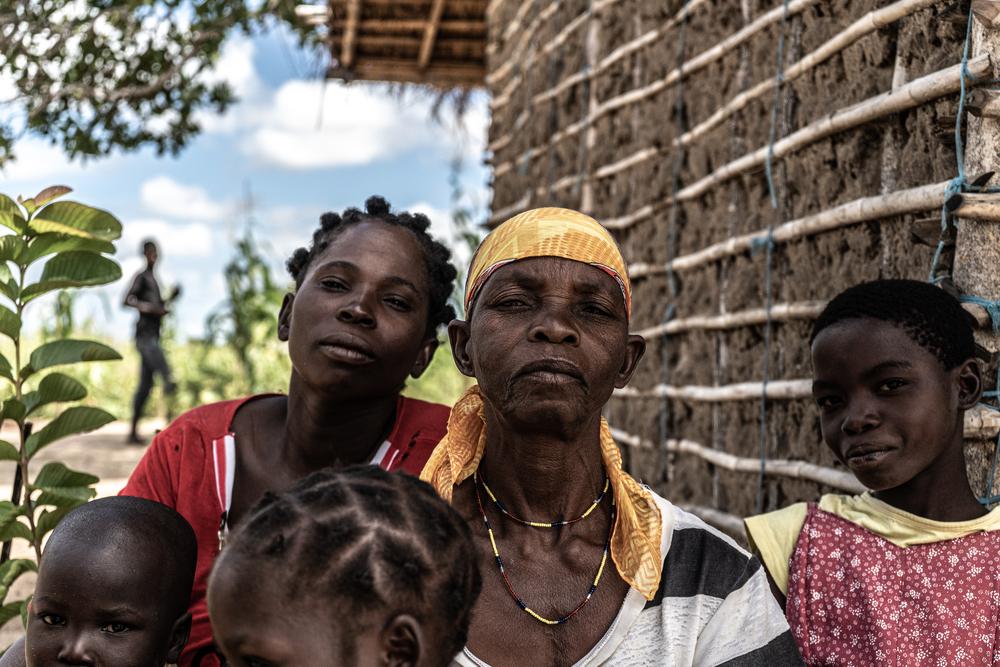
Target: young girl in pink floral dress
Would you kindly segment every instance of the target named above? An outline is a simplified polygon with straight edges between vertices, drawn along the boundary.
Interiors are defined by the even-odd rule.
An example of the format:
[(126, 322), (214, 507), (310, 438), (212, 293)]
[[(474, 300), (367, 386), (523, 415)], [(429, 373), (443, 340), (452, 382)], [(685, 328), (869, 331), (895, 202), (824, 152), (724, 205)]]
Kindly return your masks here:
[(854, 286), (832, 300), (816, 322), (812, 333), (813, 393), (820, 409), (823, 440), (870, 491), (858, 496), (824, 495), (818, 503), (803, 503), (746, 520), (747, 533), (766, 568), (807, 665), (988, 665), (1000, 662), (1000, 508), (988, 512), (970, 489), (963, 451), (963, 415), (979, 401), (984, 386), (968, 317), (956, 299), (932, 285), (913, 281), (885, 280)]

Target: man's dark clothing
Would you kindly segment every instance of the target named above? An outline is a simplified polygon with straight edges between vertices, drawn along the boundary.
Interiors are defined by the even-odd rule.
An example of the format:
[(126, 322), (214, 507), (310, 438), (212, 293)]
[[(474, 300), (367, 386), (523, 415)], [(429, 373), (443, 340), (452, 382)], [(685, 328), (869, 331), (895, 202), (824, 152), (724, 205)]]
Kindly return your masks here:
[[(165, 305), (159, 286), (152, 269), (148, 268), (142, 272), (137, 274), (127, 296), (133, 296), (141, 303), (151, 304), (161, 308)], [(147, 337), (159, 338), (162, 315), (150, 313), (144, 313), (140, 311), (136, 329), (136, 339)]]
[[(162, 315), (154, 313), (145, 313), (140, 310), (135, 335), (136, 346), (141, 358), (140, 380), (133, 401), (132, 438), (136, 438), (137, 424), (154, 383), (155, 374), (160, 375), (164, 384), (164, 392), (171, 395), (175, 389), (170, 369), (159, 341)], [(126, 298), (133, 297), (141, 304), (156, 306), (158, 310), (165, 306), (158, 283), (152, 269), (148, 268), (136, 276)]]

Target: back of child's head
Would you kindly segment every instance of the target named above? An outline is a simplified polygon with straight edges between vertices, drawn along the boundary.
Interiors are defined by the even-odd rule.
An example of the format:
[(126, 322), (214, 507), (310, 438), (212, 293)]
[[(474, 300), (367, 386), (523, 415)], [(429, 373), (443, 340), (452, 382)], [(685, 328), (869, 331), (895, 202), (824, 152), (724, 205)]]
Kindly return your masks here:
[(70, 511), (51, 533), (41, 558), (27, 631), (26, 652), (29, 665), (56, 664), (158, 665), (175, 661), (186, 640), (191, 617), (187, 614), (195, 572), (198, 545), (192, 528), (179, 513), (161, 504), (141, 498), (120, 496), (94, 500)]
[(354, 637), (373, 626), (379, 627), (395, 616), (406, 614), (418, 620), (426, 634), (424, 650), (433, 656), (427, 664), (447, 665), (465, 644), (472, 610), (481, 585), (474, 548), (466, 522), (426, 484), (411, 476), (386, 472), (375, 466), (356, 466), (337, 471), (329, 469), (313, 473), (279, 496), (267, 494), (243, 521), (216, 564), (215, 576), (223, 569), (245, 581), (267, 578), (287, 600), (318, 600), (329, 613), (328, 624), (340, 626), (342, 656), (355, 655)]
[(899, 327), (916, 343), (936, 357), (947, 371), (954, 368), (975, 355), (972, 317), (962, 307), (959, 301), (942, 289), (925, 282), (901, 279), (886, 279), (863, 283), (847, 289), (832, 299), (820, 314), (813, 326), (810, 343), (826, 328), (848, 319), (869, 318), (886, 322)]

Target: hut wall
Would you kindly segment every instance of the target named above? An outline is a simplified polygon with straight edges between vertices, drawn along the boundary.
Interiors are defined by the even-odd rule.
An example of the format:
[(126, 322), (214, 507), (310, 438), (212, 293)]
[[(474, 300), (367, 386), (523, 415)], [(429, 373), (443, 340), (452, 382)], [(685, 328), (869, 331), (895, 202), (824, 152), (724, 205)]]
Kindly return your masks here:
[[(824, 301), (856, 282), (883, 277), (927, 278), (934, 247), (915, 242), (914, 231), (934, 229), (944, 197), (944, 183), (956, 175), (954, 127), (958, 104), (959, 64), (966, 29), (967, 5), (943, 2), (852, 0), (791, 0), (784, 20), (781, 0), (494, 0), (489, 7), (488, 86), (493, 98), (490, 146), (494, 171), (492, 224), (529, 207), (552, 205), (583, 209), (612, 228), (635, 272), (633, 329), (647, 334), (647, 352), (627, 394), (615, 396), (607, 413), (620, 438), (629, 471), (667, 497), (729, 528), (738, 528), (737, 517), (851, 487), (852, 480), (821, 442), (817, 411), (808, 395), (810, 321)], [(782, 226), (859, 200), (901, 192), (833, 215), (847, 224), (799, 229)], [(777, 207), (772, 207), (763, 161), (733, 162), (769, 146), (772, 112), (777, 153), (772, 166)], [(976, 491), (982, 493), (992, 441), (969, 443), (981, 453), (970, 467)], [(753, 232), (757, 240), (698, 260), (697, 252)], [(811, 67), (799, 65), (853, 25), (857, 39), (845, 39)], [(790, 80), (778, 90), (751, 91), (775, 77), (778, 55)], [(813, 466), (777, 465), (759, 481), (762, 433), (765, 459), (807, 462)], [(703, 123), (742, 95), (748, 101), (710, 128)], [(885, 108), (871, 101), (895, 89), (906, 102)], [(760, 386), (732, 386), (766, 381), (770, 397), (762, 413)], [(872, 116), (842, 110), (866, 103), (874, 108)], [(760, 28), (742, 40), (733, 38), (754, 24)], [(769, 226), (776, 234), (769, 253), (766, 234)], [(737, 321), (728, 323), (710, 319), (729, 314)], [(823, 119), (834, 121), (833, 131), (823, 131)], [(865, 16), (878, 11), (877, 19), (869, 28)], [(819, 130), (815, 136), (799, 134), (805, 127)], [(989, 76), (989, 64), (971, 63)], [(680, 258), (671, 273), (663, 265)], [(779, 142), (794, 138), (788, 151)]]

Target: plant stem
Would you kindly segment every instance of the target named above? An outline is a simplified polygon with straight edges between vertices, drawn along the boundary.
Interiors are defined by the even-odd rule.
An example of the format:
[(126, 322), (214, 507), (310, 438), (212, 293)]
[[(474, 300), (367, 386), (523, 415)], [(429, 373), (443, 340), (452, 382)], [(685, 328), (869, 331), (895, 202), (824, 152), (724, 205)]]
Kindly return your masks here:
[[(31, 497), (31, 490), (28, 483), (28, 457), (26, 451), (25, 417), (23, 416), (18, 422), (19, 437), (20, 441), (18, 465), (20, 469), (24, 493), (23, 502), (31, 533), (31, 542), (36, 554), (36, 563), (41, 561), (41, 545), (37, 534), (34, 513), (35, 509)], [(18, 402), (22, 401), (23, 382), (21, 360), (21, 332), (14, 340), (15, 346), (15, 396)], [(17, 299), (15, 303), (17, 318), (23, 322), (22, 316), (25, 306), (21, 296), (24, 286), (27, 267), (18, 264), (19, 277)], [(29, 239), (26, 233), (23, 237), (26, 245)]]

